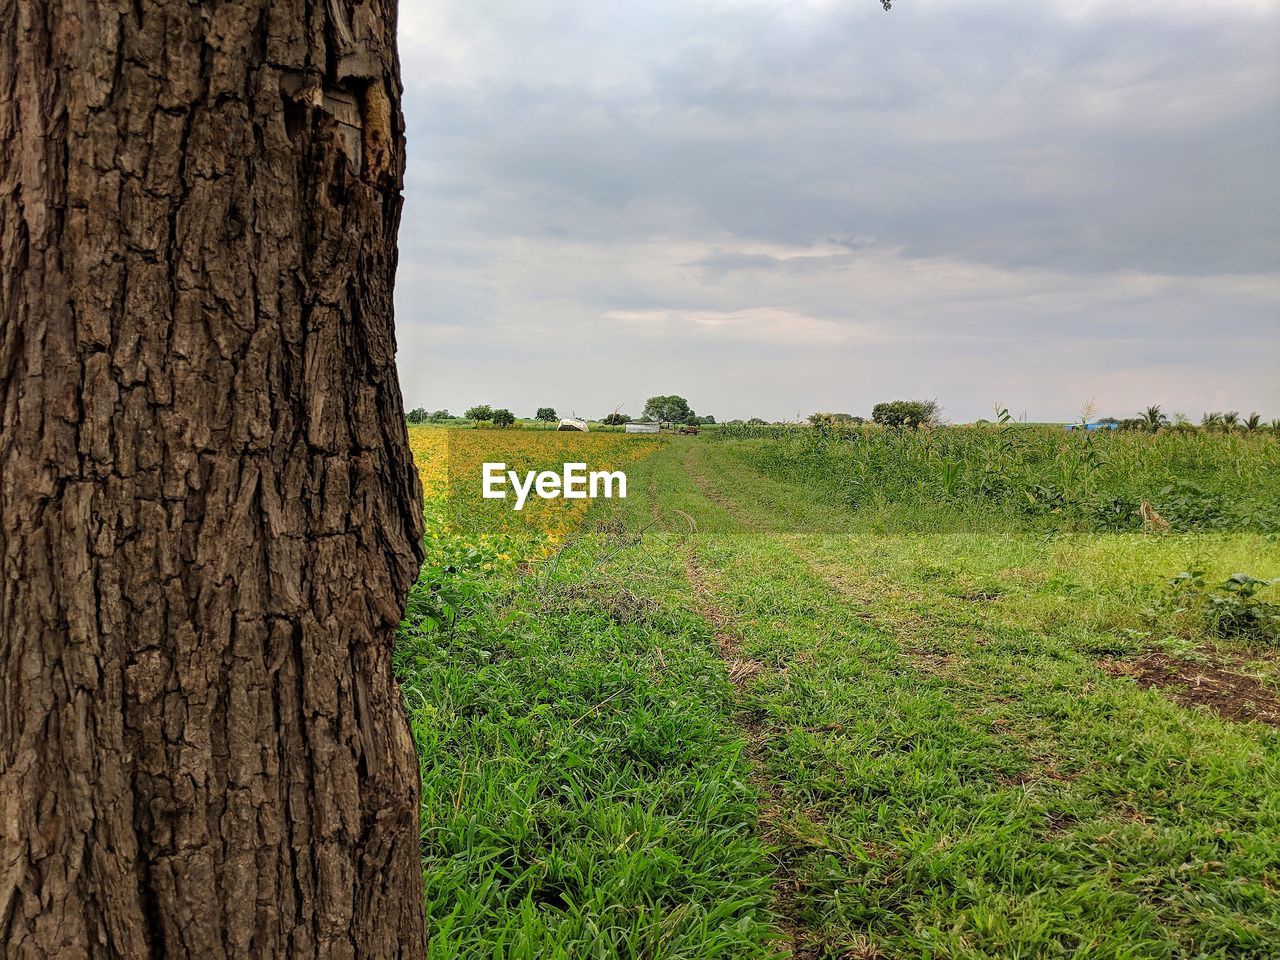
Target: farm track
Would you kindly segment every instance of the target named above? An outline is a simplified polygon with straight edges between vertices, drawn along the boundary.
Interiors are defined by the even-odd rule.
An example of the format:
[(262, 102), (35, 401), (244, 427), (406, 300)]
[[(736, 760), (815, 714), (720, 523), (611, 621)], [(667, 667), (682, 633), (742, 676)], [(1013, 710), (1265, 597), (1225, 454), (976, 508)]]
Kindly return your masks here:
[(716, 487), (705, 469), (705, 447), (698, 445), (689, 445), (684, 449), (681, 462), (682, 468), (701, 494), (709, 502), (722, 510), (747, 532), (759, 532), (761, 525), (760, 520), (750, 514), (733, 498)]
[(773, 912), (780, 918), (781, 945), (788, 956), (803, 960), (813, 955), (806, 948), (807, 934), (786, 894), (794, 883), (783, 846), (779, 841), (782, 819), (780, 812), (788, 801), (780, 785), (767, 774), (766, 754), (769, 748), (763, 724), (753, 718), (742, 696), (744, 687), (765, 668), (762, 662), (740, 656), (740, 638), (730, 616), (717, 604), (714, 587), (696, 558), (696, 547), (689, 546), (686, 556), (685, 572), (692, 593), (695, 611), (711, 627), (717, 649), (724, 664), (727, 677), (734, 689), (733, 720), (743, 732), (747, 758), (752, 770), (751, 783), (760, 796), (758, 826), (762, 839), (776, 852), (772, 855), (775, 871)]
[[(799, 960), (914, 956), (927, 943), (946, 943), (937, 955), (1001, 956), (1013, 928), (975, 948), (953, 922), (952, 885), (970, 883), (966, 872), (951, 878), (947, 848), (963, 837), (980, 851), (1008, 844), (1031, 864), (1057, 850), (1039, 869), (1061, 870), (1055, 857), (1068, 857), (1075, 879), (1033, 883), (1034, 894), (1078, 913), (1046, 918), (1039, 943), (1068, 948), (1085, 926), (1096, 942), (1120, 943), (1140, 930), (1170, 956), (1192, 956), (1201, 947), (1186, 925), (1199, 922), (1187, 874), (1177, 874), (1154, 890), (1121, 883), (1087, 906), (1072, 902), (1071, 883), (1099, 883), (1110, 862), (1092, 863), (1095, 839), (1147, 832), (1110, 857), (1208, 857), (1195, 848), (1208, 813), (1195, 777), (1178, 773), (1210, 762), (1216, 721), (1189, 707), (1199, 703), (1233, 719), (1272, 721), (1266, 688), (1256, 684), (1251, 705), (1234, 717), (1205, 698), (1194, 699), (1143, 681), (1133, 685), (1093, 658), (1076, 654), (1059, 618), (1023, 622), (1030, 598), (958, 576), (926, 591), (859, 558), (859, 550), (920, 551), (934, 563), (966, 548), (966, 537), (811, 536), (790, 531), (776, 512), (777, 482), (735, 470), (731, 486), (716, 451), (692, 446), (677, 452), (691, 514), (728, 517), (738, 534), (709, 531), (691, 536), (684, 564), (694, 610), (708, 624), (733, 689), (733, 718), (742, 731), (758, 794), (760, 835), (773, 851), (775, 908), (786, 948)], [(1124, 787), (1126, 748), (1168, 754), (1165, 770), (1152, 784)], [(839, 769), (845, 763), (904, 780), (844, 785)], [(1259, 763), (1251, 726), (1232, 731), (1230, 751)], [(1270, 917), (1236, 905), (1241, 930), (1266, 929)], [(1229, 956), (1267, 956), (1250, 934), (1242, 936)], [(895, 827), (896, 811), (879, 826), (886, 802), (920, 810)], [(995, 904), (1019, 902), (993, 877), (985, 897)], [(1154, 837), (1176, 837), (1186, 853), (1155, 853)], [(918, 848), (906, 838), (922, 830), (942, 829), (933, 844)], [(907, 877), (935, 859), (937, 875), (924, 884)], [(1219, 868), (1249, 877), (1247, 855), (1229, 868), (1221, 851)], [(819, 757), (841, 758), (833, 769), (803, 769)], [(1233, 829), (1268, 831), (1245, 814)], [(1188, 726), (1197, 729), (1190, 758), (1182, 738)], [(1131, 747), (1130, 722), (1150, 727)], [(776, 587), (784, 594), (775, 604), (758, 600)], [(1111, 756), (1097, 756), (1100, 742), (1113, 742)], [(950, 783), (965, 768), (973, 779)], [(832, 895), (856, 905), (836, 908)], [(980, 860), (963, 869), (984, 873)], [(1070, 724), (1054, 717), (1072, 710)]]
[[(765, 722), (757, 706), (745, 695), (750, 685), (767, 674), (775, 682), (787, 669), (785, 664), (768, 664), (744, 654), (742, 629), (730, 612), (719, 583), (718, 572), (706, 566), (698, 557), (698, 543), (712, 537), (722, 542), (737, 539), (737, 535), (710, 534), (693, 538), (685, 549), (685, 573), (691, 593), (694, 611), (708, 624), (734, 694), (733, 718), (743, 735), (752, 772), (751, 784), (759, 792), (759, 828), (762, 840), (769, 846), (774, 867), (774, 912), (778, 918), (783, 955), (799, 960), (812, 960), (835, 955), (852, 960), (875, 960), (883, 955), (862, 938), (839, 946), (839, 954), (832, 954), (830, 937), (808, 926), (795, 896), (805, 884), (797, 840), (803, 845), (808, 830), (796, 830), (797, 823), (822, 829), (821, 816), (813, 807), (807, 809), (790, 795), (784, 782), (770, 772), (780, 765), (772, 741), (787, 733)], [(681, 467), (705, 500), (730, 516), (746, 535), (776, 531), (776, 525), (752, 513), (745, 504), (716, 487), (708, 473), (703, 446), (690, 446), (683, 451)], [(803, 560), (796, 539), (788, 537), (798, 558)], [(838, 597), (838, 590), (832, 584), (833, 597)]]

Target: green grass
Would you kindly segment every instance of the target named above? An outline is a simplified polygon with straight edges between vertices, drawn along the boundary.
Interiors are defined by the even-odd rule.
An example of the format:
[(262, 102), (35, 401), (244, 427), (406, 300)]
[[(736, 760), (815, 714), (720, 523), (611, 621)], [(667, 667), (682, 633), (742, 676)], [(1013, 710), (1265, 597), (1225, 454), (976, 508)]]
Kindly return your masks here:
[[(567, 549), (550, 581), (509, 576), (490, 582), (492, 609), (483, 603), (451, 633), (428, 623), (405, 626), (396, 659), (422, 761), (422, 839), (432, 957), (638, 957), (733, 958), (763, 955), (771, 932), (766, 911), (770, 870), (755, 825), (756, 812), (739, 734), (728, 721), (729, 688), (701, 621), (669, 598), (684, 587), (680, 559), (668, 550), (614, 559), (605, 578), (597, 564), (615, 550), (607, 537), (593, 537)], [(619, 591), (615, 578), (624, 578), (632, 588)]]
[[(423, 768), (422, 834), (432, 957), (755, 957), (795, 951), (801, 957), (1271, 957), (1280, 938), (1280, 732), (1269, 726), (1226, 721), (1103, 669), (1154, 648), (1191, 658), (1210, 655), (1210, 642), (1165, 605), (1167, 577), (1196, 565), (1217, 580), (1241, 570), (1263, 578), (1280, 577), (1278, 542), (1252, 521), (1274, 452), (1176, 448), (1111, 457), (1091, 489), (1139, 491), (1176, 473), (1215, 493), (1217, 516), (1236, 520), (1162, 535), (1091, 529), (1075, 511), (1028, 515), (1003, 496), (958, 498), (893, 466), (876, 466), (885, 482), (875, 500), (841, 498), (853, 461), (844, 449), (797, 450), (790, 441), (717, 441), (678, 439), (630, 470), (632, 498), (593, 517), (557, 560), (527, 571), (466, 569), (453, 573), (462, 616), (452, 630), (428, 618), (407, 621), (397, 657)], [(1273, 651), (1215, 640), (1216, 651), (1280, 691)], [(737, 689), (728, 682), (717, 642), (757, 671)]]
[(830, 957), (866, 939), (893, 956), (1270, 956), (1280, 925), (1274, 886), (1280, 879), (1280, 741), (1271, 730), (1245, 728), (1191, 712), (1103, 672), (1093, 660), (1132, 652), (1138, 641), (1121, 631), (1138, 619), (1110, 601), (1107, 587), (1076, 565), (1073, 574), (1092, 583), (1078, 619), (1062, 614), (1057, 583), (1036, 577), (1015, 586), (1003, 575), (998, 600), (975, 603), (938, 590), (969, 594), (966, 579), (987, 591), (995, 567), (1051, 568), (1080, 554), (1072, 548), (976, 535), (887, 540), (740, 538), (701, 545), (699, 557), (720, 581), (724, 607), (734, 611), (743, 654), (768, 666), (744, 692), (743, 709), (756, 722), (762, 763), (784, 800), (776, 830), (792, 880), (791, 917)]

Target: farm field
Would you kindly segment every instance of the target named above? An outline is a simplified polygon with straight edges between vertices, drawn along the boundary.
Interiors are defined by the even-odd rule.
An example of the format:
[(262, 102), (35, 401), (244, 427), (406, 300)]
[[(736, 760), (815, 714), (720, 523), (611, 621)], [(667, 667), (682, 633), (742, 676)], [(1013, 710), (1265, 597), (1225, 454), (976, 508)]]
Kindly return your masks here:
[[(1047, 431), (994, 428), (818, 437), (809, 431), (674, 438), (450, 431), (467, 448), (449, 448), (430, 427), (410, 431), (428, 491), (429, 554), (401, 633), (397, 664), (423, 766), (422, 839), (432, 957), (1271, 957), (1280, 938), (1280, 670), (1275, 639), (1276, 588), (1233, 577), (1280, 578), (1280, 441), (1270, 436), (1177, 435), (1063, 438)], [(493, 503), (449, 495), (448, 466), (459, 476), (487, 457), (557, 463), (576, 447), (584, 460), (626, 465), (629, 497), (499, 516)]]

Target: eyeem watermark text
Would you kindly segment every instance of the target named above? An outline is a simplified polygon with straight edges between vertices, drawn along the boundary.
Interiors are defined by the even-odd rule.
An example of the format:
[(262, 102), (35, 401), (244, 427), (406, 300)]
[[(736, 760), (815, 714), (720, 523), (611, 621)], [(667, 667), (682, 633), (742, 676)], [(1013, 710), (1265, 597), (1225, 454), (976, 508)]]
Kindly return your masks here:
[(542, 499), (554, 499), (562, 496), (567, 499), (573, 499), (626, 497), (626, 474), (622, 471), (588, 471), (585, 462), (565, 463), (561, 472), (549, 471), (527, 471), (522, 477), (517, 471), (507, 470), (505, 462), (485, 462), (483, 466), (483, 497), (487, 499), (507, 499), (508, 485), (515, 495), (514, 509), (520, 511), (532, 492)]

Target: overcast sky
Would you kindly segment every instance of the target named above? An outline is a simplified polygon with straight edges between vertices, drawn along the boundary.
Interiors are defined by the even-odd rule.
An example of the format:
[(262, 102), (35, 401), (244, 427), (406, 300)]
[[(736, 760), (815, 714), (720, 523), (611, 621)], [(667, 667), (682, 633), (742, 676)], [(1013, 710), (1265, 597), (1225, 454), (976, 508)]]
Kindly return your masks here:
[(400, 374), (407, 406), (460, 410), (481, 401), (529, 416), (541, 404), (595, 418), (618, 407), (637, 416), (649, 394), (682, 393), (699, 413), (784, 420), (819, 410), (865, 413), (880, 399), (934, 396), (956, 422), (989, 415), (995, 402), (1034, 419), (1070, 419), (1092, 397), (1100, 415), (1129, 415), (1148, 402), (1193, 415), (1226, 408), (1280, 417), (1280, 0), (898, 0), (889, 14), (874, 0), (401, 0), (401, 44), (409, 150), (397, 299)]

